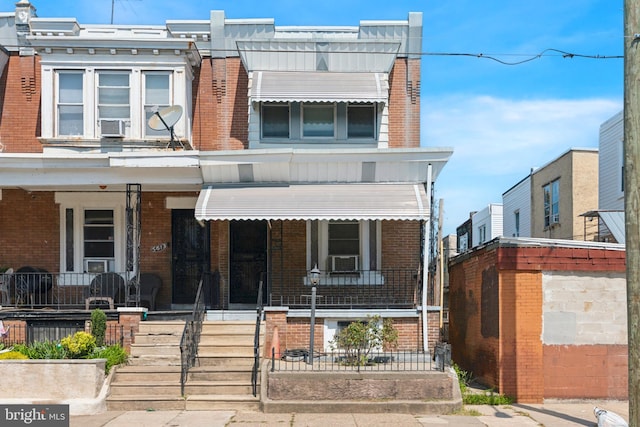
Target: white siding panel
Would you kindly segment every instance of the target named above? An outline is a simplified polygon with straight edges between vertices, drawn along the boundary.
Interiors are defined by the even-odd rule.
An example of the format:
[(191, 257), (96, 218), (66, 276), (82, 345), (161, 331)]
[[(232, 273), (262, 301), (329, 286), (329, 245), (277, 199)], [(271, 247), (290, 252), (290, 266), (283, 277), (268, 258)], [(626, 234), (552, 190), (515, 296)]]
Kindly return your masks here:
[[(531, 177), (528, 176), (503, 194), (503, 235), (507, 237), (531, 237)], [(520, 223), (519, 230), (519, 234), (516, 233), (515, 214), (518, 210)]]
[(623, 139), (623, 112), (621, 111), (602, 124), (600, 128), (599, 145), (599, 209), (604, 210), (624, 210), (624, 194), (621, 188), (622, 178), (622, 167), (623, 157), (622, 153)]

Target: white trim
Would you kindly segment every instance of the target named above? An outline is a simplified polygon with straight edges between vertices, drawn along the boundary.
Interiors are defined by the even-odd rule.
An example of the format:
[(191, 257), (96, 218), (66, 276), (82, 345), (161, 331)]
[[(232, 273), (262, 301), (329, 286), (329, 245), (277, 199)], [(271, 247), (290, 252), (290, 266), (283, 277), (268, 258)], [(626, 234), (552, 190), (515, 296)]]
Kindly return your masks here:
[(174, 197), (170, 196), (165, 198), (165, 209), (195, 209), (198, 197)]

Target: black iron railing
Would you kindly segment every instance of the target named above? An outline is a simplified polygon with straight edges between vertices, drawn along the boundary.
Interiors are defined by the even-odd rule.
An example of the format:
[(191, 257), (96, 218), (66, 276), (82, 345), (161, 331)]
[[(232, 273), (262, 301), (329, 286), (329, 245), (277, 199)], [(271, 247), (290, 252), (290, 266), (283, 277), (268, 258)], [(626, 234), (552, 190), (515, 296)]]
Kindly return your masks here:
[[(376, 351), (370, 352), (363, 358), (350, 356), (344, 352), (338, 351), (322, 353), (316, 352), (312, 364), (308, 363), (308, 351), (304, 349), (285, 351), (281, 358), (277, 359), (272, 356), (271, 365), (271, 371), (339, 371), (356, 372), (365, 371), (369, 372), (382, 371), (420, 371), (437, 370), (441, 371), (445, 369), (445, 364), (439, 360), (437, 362), (427, 353), (412, 351)], [(362, 363), (354, 363), (354, 360), (362, 360)]]
[[(31, 344), (35, 342), (56, 342), (79, 331), (85, 331), (84, 321), (67, 321), (45, 320), (41, 321), (36, 320), (25, 323), (18, 323), (4, 320), (3, 325), (5, 329), (4, 334), (0, 335), (0, 343), (2, 347), (7, 348), (15, 344)], [(104, 345), (108, 346), (118, 344), (124, 347), (125, 329), (124, 325), (116, 324), (107, 324), (105, 332)], [(132, 326), (126, 332), (132, 337), (134, 333)]]
[(254, 362), (252, 370), (252, 387), (253, 397), (257, 396), (257, 389), (259, 373), (260, 359), (260, 330), (263, 314), (263, 301), (262, 297), (263, 293), (263, 279), (264, 275), (262, 275), (258, 288), (258, 292), (256, 314), (256, 322), (254, 340)]
[(9, 274), (0, 272), (0, 304), (4, 307), (31, 308), (44, 308), (57, 310), (94, 308), (98, 307), (106, 309), (115, 308), (126, 304), (126, 293), (129, 287), (125, 286), (131, 278), (132, 272), (88, 273), (64, 273), (50, 272), (34, 268), (26, 267)]
[(198, 287), (191, 317), (187, 321), (184, 328), (180, 343), (181, 359), (181, 394), (184, 395), (184, 388), (187, 380), (189, 369), (194, 366), (197, 356), (201, 332), (206, 310), (203, 286), (209, 275), (203, 274)]
[[(421, 279), (416, 269), (385, 269), (383, 270), (362, 270), (350, 272), (332, 272), (322, 271), (317, 289), (316, 308), (412, 308), (420, 304), (419, 300)], [(285, 271), (273, 271), (269, 278), (270, 282), (269, 304), (275, 306), (287, 306), (291, 308), (309, 308), (311, 303), (311, 286), (306, 270), (287, 270)]]

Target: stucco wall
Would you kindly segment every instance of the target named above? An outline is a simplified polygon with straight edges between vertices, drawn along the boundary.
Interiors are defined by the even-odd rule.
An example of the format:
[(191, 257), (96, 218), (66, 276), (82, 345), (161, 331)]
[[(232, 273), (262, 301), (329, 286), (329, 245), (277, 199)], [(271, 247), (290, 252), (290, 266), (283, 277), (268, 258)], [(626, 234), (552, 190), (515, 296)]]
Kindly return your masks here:
[(96, 398), (100, 392), (105, 378), (105, 359), (93, 359), (91, 360), (6, 360), (0, 361), (0, 367), (2, 371), (2, 397), (6, 399), (45, 399), (51, 401), (74, 399), (87, 399)]

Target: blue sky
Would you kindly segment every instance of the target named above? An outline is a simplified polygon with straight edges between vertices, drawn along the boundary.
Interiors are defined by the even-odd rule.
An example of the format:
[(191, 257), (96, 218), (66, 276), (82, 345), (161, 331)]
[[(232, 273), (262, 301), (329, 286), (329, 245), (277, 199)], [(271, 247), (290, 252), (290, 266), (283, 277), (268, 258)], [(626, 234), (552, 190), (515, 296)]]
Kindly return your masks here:
[[(311, 2), (299, 0), (114, 0), (114, 24), (163, 24), (166, 20), (187, 19), (209, 19), (209, 10), (224, 10), (227, 18), (274, 18), (276, 25), (357, 25), (360, 20), (376, 19), (391, 20), (406, 19), (409, 11), (423, 12), (423, 53), (421, 98), (422, 116), (421, 145), (454, 147), (454, 155), (436, 182), (436, 198), (444, 200), (444, 232), (451, 233), (469, 217), (469, 212), (482, 209), (490, 203), (501, 203), (501, 194), (527, 175), (532, 167), (541, 166), (573, 147), (597, 147), (600, 124), (623, 108), (623, 60), (568, 57), (550, 51), (538, 57), (547, 48), (576, 54), (598, 56), (621, 56), (623, 52), (623, 0), (537, 0), (532, 2), (505, 0), (405, 0), (383, 1), (361, 0), (326, 0)], [(81, 24), (110, 23), (112, 0), (32, 0), (40, 17), (76, 17)], [(519, 65), (505, 65), (486, 57), (512, 62), (535, 59)], [(13, 10), (16, 1), (2, 0), (4, 12)], [(460, 53), (483, 56), (453, 56)]]

